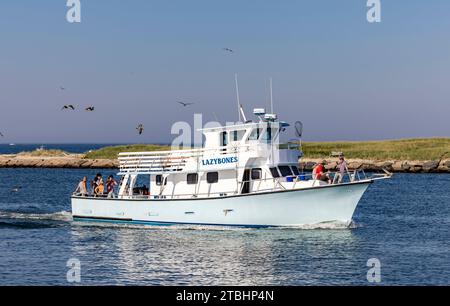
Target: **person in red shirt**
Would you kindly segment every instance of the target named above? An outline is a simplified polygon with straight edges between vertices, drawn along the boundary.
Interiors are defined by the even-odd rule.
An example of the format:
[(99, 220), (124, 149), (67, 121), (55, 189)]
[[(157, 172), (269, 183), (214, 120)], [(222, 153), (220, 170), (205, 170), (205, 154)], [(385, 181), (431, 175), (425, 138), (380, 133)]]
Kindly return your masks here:
[(313, 177), (314, 179), (328, 182), (330, 185), (331, 181), (331, 180), (329, 176), (325, 173), (324, 174), (325, 168), (323, 163), (317, 163), (313, 170)]

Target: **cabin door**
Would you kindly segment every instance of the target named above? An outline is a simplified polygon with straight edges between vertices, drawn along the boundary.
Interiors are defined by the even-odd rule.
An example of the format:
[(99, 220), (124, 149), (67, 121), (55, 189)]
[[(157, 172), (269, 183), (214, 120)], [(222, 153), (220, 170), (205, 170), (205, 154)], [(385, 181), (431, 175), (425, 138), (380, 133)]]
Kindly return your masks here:
[(248, 194), (250, 191), (250, 169), (245, 169), (244, 172), (242, 180), (242, 183), (241, 194)]
[[(219, 133), (221, 134), (220, 144), (222, 147), (226, 147), (228, 144), (228, 137), (227, 132), (223, 132)], [(220, 150), (224, 153), (221, 154), (225, 154), (227, 150), (225, 149), (227, 148), (223, 148)]]

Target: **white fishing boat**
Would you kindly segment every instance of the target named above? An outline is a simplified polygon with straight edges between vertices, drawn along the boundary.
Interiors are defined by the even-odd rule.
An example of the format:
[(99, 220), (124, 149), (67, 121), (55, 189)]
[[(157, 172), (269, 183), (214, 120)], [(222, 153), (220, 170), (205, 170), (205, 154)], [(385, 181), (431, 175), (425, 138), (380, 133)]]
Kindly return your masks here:
[(368, 177), (361, 171), (346, 172), (346, 178), (341, 183), (334, 174), (330, 173), (331, 183), (320, 180), (310, 174), (303, 174), (298, 167), (302, 154), (299, 127), (296, 125), (298, 139), (280, 144), (280, 136), (289, 124), (278, 120), (276, 114), (266, 114), (264, 109), (255, 109), (254, 113), (260, 120), (253, 122), (202, 129), (205, 140), (203, 148), (184, 150), (173, 150), (161, 152), (132, 152), (119, 154), (121, 183), (114, 198), (72, 195), (72, 212), (74, 221), (96, 221), (132, 224), (164, 225), (185, 224), (257, 227), (288, 226), (300, 226), (330, 222), (349, 224), (359, 201), (369, 185), (376, 180), (388, 178), (389, 174)]

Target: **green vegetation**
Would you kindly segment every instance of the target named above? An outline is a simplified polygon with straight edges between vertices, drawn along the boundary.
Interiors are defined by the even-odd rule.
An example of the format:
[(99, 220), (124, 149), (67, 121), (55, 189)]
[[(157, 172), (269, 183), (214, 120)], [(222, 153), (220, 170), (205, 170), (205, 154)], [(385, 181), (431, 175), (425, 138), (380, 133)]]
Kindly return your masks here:
[(318, 158), (330, 156), (330, 153), (338, 151), (343, 152), (347, 158), (354, 158), (378, 160), (386, 160), (390, 159), (397, 160), (439, 160), (443, 154), (449, 152), (445, 157), (450, 157), (450, 142), (450, 138), (427, 138), (425, 139), (407, 139), (397, 140), (375, 141), (347, 142), (309, 142), (303, 143), (303, 150), (306, 158)]
[[(397, 140), (375, 141), (347, 142), (304, 142), (302, 147), (306, 158), (326, 158), (330, 156), (331, 152), (344, 152), (346, 158), (352, 159), (356, 158), (378, 160), (439, 160), (443, 154), (450, 151), (450, 138), (429, 138), (425, 139), (409, 139)], [(106, 147), (86, 154), (85, 158), (90, 159), (116, 159), (119, 152), (125, 152), (161, 151), (170, 150), (170, 146), (152, 145), (133, 145)], [(450, 157), (450, 153), (445, 157)]]
[(170, 146), (156, 145), (151, 144), (147, 145), (141, 144), (137, 144), (135, 145), (128, 145), (114, 146), (106, 147), (86, 153), (85, 158), (88, 159), (116, 159), (120, 152), (140, 152), (161, 151), (170, 150)]
[(27, 152), (22, 152), (17, 155), (21, 156), (38, 157), (63, 157), (71, 154), (61, 150), (49, 150), (45, 149), (43, 150), (38, 150)]

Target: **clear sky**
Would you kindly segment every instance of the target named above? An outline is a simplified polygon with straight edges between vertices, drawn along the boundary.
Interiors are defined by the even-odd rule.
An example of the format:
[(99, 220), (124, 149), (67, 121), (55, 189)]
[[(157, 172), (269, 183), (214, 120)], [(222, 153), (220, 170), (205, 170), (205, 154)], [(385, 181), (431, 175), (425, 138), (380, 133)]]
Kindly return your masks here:
[[(0, 8), (0, 130), (5, 136), (0, 142), (58, 143), (171, 142), (170, 127), (177, 120), (192, 122), (193, 113), (203, 113), (205, 120), (214, 120), (214, 112), (221, 121), (237, 120), (234, 86), (234, 74), (239, 73), (241, 99), (248, 114), (255, 107), (268, 105), (268, 79), (273, 76), (275, 109), (280, 118), (289, 122), (302, 119), (305, 127), (304, 136), (306, 140), (366, 140), (450, 135), (450, 0), (382, 0), (382, 23), (371, 24), (366, 21), (366, 0), (279, 0), (82, 0), (82, 22), (71, 24), (66, 21), (66, 0), (1, 0)], [(95, 113), (60, 111), (63, 104), (74, 104), (80, 107), (95, 105)], [(139, 122), (145, 125), (144, 135), (137, 136), (135, 128)], [(182, 108), (176, 100), (195, 102), (194, 106)], [(223, 51), (224, 46), (236, 50), (233, 54)]]

